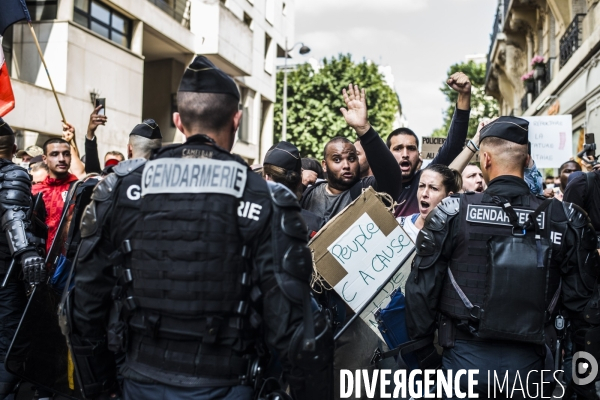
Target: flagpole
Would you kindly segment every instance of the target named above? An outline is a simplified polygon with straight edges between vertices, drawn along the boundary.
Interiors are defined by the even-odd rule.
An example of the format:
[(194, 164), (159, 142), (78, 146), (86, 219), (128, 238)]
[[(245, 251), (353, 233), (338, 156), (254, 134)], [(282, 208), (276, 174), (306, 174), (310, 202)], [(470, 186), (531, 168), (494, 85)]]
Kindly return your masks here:
[(59, 109), (62, 118), (62, 122), (67, 123), (65, 116), (60, 103), (52, 80), (50, 75), (40, 46), (38, 40), (31, 22), (28, 22), (29, 27), (33, 36), (38, 52), (40, 56), (50, 83), (51, 87)]
[[(33, 27), (31, 21), (28, 21), (28, 24), (36, 45), (39, 54), (48, 78), (57, 104), (62, 118), (63, 123), (67, 124), (67, 122), (62, 108), (59, 100), (52, 80), (43, 54)], [(77, 146), (78, 147), (74, 137), (72, 143), (77, 150)]]

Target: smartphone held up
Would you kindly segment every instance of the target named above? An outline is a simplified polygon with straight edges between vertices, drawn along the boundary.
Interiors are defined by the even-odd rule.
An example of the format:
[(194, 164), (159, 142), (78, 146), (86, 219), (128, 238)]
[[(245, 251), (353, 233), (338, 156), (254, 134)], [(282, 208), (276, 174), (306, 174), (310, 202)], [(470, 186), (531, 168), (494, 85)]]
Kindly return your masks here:
[(100, 115), (106, 115), (105, 109), (106, 105), (106, 99), (104, 98), (96, 98), (95, 103), (95, 108), (96, 108), (100, 106), (102, 107), (99, 109), (97, 114)]

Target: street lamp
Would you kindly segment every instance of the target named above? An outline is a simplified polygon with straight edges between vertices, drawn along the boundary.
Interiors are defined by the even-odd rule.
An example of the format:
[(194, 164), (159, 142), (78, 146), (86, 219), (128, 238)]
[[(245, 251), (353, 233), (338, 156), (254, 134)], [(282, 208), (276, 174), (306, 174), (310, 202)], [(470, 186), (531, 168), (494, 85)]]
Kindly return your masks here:
[(295, 44), (295, 45), (288, 49), (288, 42), (286, 37), (285, 44), (284, 77), (283, 90), (283, 118), (281, 140), (285, 142), (287, 135), (287, 72), (287, 65), (288, 53), (290, 52), (299, 45), (302, 45), (298, 52), (303, 56), (311, 51), (310, 48), (305, 45), (301, 42)]

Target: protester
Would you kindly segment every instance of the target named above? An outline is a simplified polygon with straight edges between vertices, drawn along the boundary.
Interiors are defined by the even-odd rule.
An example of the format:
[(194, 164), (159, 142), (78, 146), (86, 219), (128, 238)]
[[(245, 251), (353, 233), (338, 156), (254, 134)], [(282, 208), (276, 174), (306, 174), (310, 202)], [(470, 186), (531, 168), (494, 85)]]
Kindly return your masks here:
[(69, 189), (72, 183), (79, 179), (69, 172), (72, 158), (71, 153), (72, 148), (66, 140), (59, 138), (53, 138), (46, 141), (43, 146), (43, 159), (48, 168), (48, 175), (45, 180), (32, 186), (32, 194), (36, 195), (41, 192), (46, 208), (46, 223), (48, 227), (47, 251), (49, 251), (57, 231), (60, 220)]
[(300, 200), (303, 208), (313, 212), (328, 221), (342, 210), (362, 193), (362, 189), (372, 186), (378, 191), (386, 193), (395, 198), (399, 195), (401, 188), (401, 172), (398, 164), (377, 133), (368, 122), (366, 102), (364, 98), (364, 88), (360, 92), (357, 86), (349, 85), (348, 91), (342, 90), (347, 109), (341, 109), (346, 122), (357, 132), (374, 175), (361, 179), (359, 175), (360, 168), (355, 148), (352, 142), (346, 138), (342, 137), (333, 138), (324, 147), (324, 159), (322, 163), (323, 170), (327, 175), (327, 180), (314, 185), (307, 189)]
[(483, 192), (487, 187), (487, 186), (483, 178), (483, 174), (480, 168), (475, 164), (468, 164), (461, 174), (462, 180), (462, 192)]
[(107, 121), (107, 116), (99, 114), (98, 113), (103, 107), (101, 104), (92, 111), (89, 119), (85, 142), (85, 157), (86, 155), (85, 170), (88, 173), (100, 173), (102, 170), (99, 159), (98, 150), (98, 145), (95, 134), (99, 126), (105, 126)]
[[(401, 193), (397, 198), (398, 204), (394, 216), (407, 216), (418, 212), (419, 208), (416, 193), (421, 171), (418, 167), (419, 161), (419, 141), (417, 135), (411, 130), (407, 128), (400, 128), (390, 133), (387, 139), (387, 145), (397, 159), (402, 171), (402, 182), (403, 188)], [(448, 134), (447, 139), (434, 159), (430, 164), (438, 164), (449, 165), (462, 151), (467, 134), (470, 111), (471, 91), (471, 83), (468, 77), (462, 72), (457, 72), (447, 80), (447, 84), (458, 93), (458, 98), (455, 111)]]
[[(120, 162), (125, 160), (125, 157), (121, 152), (112, 150), (106, 153), (104, 159), (105, 167), (108, 166), (113, 166), (119, 163)], [(110, 160), (115, 160), (116, 162), (111, 163)]]
[(450, 169), (455, 170), (461, 173), (462, 181), (462, 191), (471, 192), (482, 192), (485, 188), (485, 183), (481, 171), (477, 165), (471, 162), (475, 154), (478, 150), (480, 131), (485, 124), (484, 121), (478, 125), (477, 131), (472, 140), (468, 141), (466, 146), (456, 158), (452, 162), (449, 166)]
[(524, 171), (524, 179), (529, 188), (531, 193), (538, 195), (542, 195), (547, 198), (554, 197), (554, 192), (550, 189), (544, 189), (542, 179), (542, 175), (538, 169), (533, 158), (529, 155), (528, 163)]
[[(341, 109), (347, 124), (357, 133), (374, 176), (361, 179), (359, 175), (359, 163), (355, 147), (351, 141), (343, 137), (332, 138), (324, 147), (323, 169), (327, 176), (327, 180), (317, 183), (306, 190), (301, 200), (302, 207), (314, 213), (327, 221), (335, 216), (360, 195), (364, 189), (371, 186), (378, 191), (389, 194), (393, 200), (400, 194), (402, 174), (398, 163), (377, 133), (368, 122), (365, 89), (359, 90), (358, 86), (350, 84), (347, 90), (343, 90), (344, 101), (347, 107)], [(365, 369), (372, 370), (377, 367), (371, 364), (370, 360), (376, 348), (383, 345), (379, 338), (366, 324), (356, 323), (350, 325), (336, 341), (334, 365), (334, 381), (335, 399), (340, 398), (340, 369)], [(335, 324), (343, 324), (345, 320), (345, 302), (331, 290), (326, 292), (319, 301), (332, 312)]]
[(359, 160), (360, 171), (359, 175), (361, 179), (373, 175), (369, 164), (361, 144), (360, 140), (357, 140), (353, 143), (356, 149), (356, 153)]
[(69, 144), (71, 149), (71, 153), (70, 166), (69, 171), (79, 179), (81, 179), (86, 176), (85, 166), (81, 159), (78, 149), (75, 142), (75, 129), (73, 125), (67, 123), (63, 123), (63, 131), (62, 138)]
[(303, 171), (307, 171), (307, 170), (315, 172), (316, 176), (317, 179), (324, 180), (325, 176), (322, 168), (321, 165), (316, 159), (312, 158), (302, 158), (302, 167)]
[(320, 164), (316, 159), (310, 158), (302, 158), (302, 184), (305, 190), (310, 186), (314, 185), (314, 184), (325, 180), (325, 175), (322, 168)]
[(427, 217), (432, 210), (437, 206), (440, 201), (449, 196), (460, 191), (463, 186), (461, 174), (455, 170), (440, 164), (430, 164), (421, 172), (417, 193), (419, 208), (419, 212), (410, 216), (397, 218), (404, 230), (409, 236), (414, 243), (416, 243), (416, 239), (419, 231), (423, 228)]
[(19, 150), (16, 154), (16, 158), (22, 159), (20, 165), (26, 169), (31, 162), (31, 159), (37, 156), (41, 156), (43, 154), (43, 150), (38, 146), (32, 145), (23, 150)]
[(552, 185), (553, 187), (554, 183), (554, 177), (551, 175), (547, 175), (544, 182), (545, 186)]
[[(174, 124), (186, 136), (186, 142), (161, 148), (144, 167), (144, 181), (138, 175), (137, 184), (150, 191), (141, 197), (139, 209), (126, 212), (117, 205), (133, 194), (117, 187), (120, 176), (131, 172), (121, 164), (97, 186), (84, 218), (78, 273), (75, 278), (72, 342), (82, 351), (72, 354), (76, 367), (90, 372), (83, 383), (89, 398), (109, 398), (117, 386), (117, 372), (111, 350), (116, 347), (128, 353), (122, 368), (124, 399), (225, 399), (250, 400), (261, 395), (267, 398), (278, 397), (268, 391), (257, 393), (248, 371), (267, 369), (259, 363), (259, 355), (267, 357), (268, 347), (277, 354), (293, 399), (304, 400), (330, 397), (333, 342), (330, 327), (322, 312), (312, 310), (308, 283), (312, 264), (305, 233), (299, 234), (298, 227), (302, 227), (297, 200), (284, 186), (264, 180), (249, 169), (242, 159), (230, 153), (242, 115), (238, 108), (240, 93), (234, 81), (203, 56), (198, 56), (185, 71), (177, 95), (178, 112), (173, 115)], [(189, 173), (191, 181), (201, 172), (208, 178), (190, 186), (183, 175), (162, 181), (157, 178), (169, 167)], [(104, 274), (113, 256), (120, 257), (117, 290)], [(136, 308), (115, 316), (108, 327), (110, 304), (119, 309), (134, 298)], [(152, 185), (146, 185), (146, 174), (153, 174)], [(133, 230), (122, 224), (124, 218), (133, 223)], [(221, 179), (226, 173), (237, 179)], [(112, 341), (106, 342), (106, 330)]]
[[(299, 150), (292, 144), (288, 142), (282, 141), (271, 147), (265, 156), (262, 173), (267, 181), (273, 181), (282, 184), (292, 191), (299, 200), (305, 188), (302, 181), (302, 164)], [(302, 209), (301, 214), (307, 226), (309, 239), (315, 236), (323, 225), (323, 219), (319, 216), (307, 210)]]
[[(444, 351), (442, 363), (443, 370), (478, 369), (480, 373), (473, 391), (487, 398), (495, 376), (502, 376), (513, 382), (526, 372), (529, 378), (523, 387), (529, 393), (540, 390), (541, 374), (545, 364), (545, 329), (549, 322), (553, 323), (559, 309), (569, 313), (572, 331), (590, 329), (582, 313), (591, 299), (598, 274), (596, 252), (592, 243), (581, 238), (595, 234), (584, 213), (574, 207), (567, 207), (553, 199), (544, 200), (531, 193), (523, 178), (528, 158), (528, 121), (513, 117), (501, 117), (482, 129), (480, 151), (481, 166), (488, 188), (484, 193), (465, 194), (443, 200), (429, 216), (417, 239), (417, 255), (406, 285), (407, 328), (411, 339), (430, 339), (431, 345), (416, 352), (423, 368), (434, 368), (438, 366), (433, 345), (433, 335), (438, 321), (438, 340)], [(537, 223), (540, 212), (546, 212), (543, 224)], [(466, 391), (465, 381), (461, 380), (460, 389)], [(554, 232), (563, 232), (558, 239)], [(549, 354), (554, 354), (556, 348), (551, 348)], [(507, 214), (507, 219), (496, 217)]]
[(566, 189), (568, 181), (569, 175), (574, 172), (578, 171), (582, 171), (581, 167), (576, 161), (570, 160), (563, 163), (559, 168), (559, 175), (558, 177), (560, 181), (559, 191), (555, 191), (554, 197), (559, 200), (563, 200), (564, 193)]
[(29, 171), (32, 178), (32, 184), (40, 183), (44, 181), (48, 175), (48, 169), (47, 165), (43, 162), (43, 156), (35, 156), (31, 161), (29, 166), (30, 171)]

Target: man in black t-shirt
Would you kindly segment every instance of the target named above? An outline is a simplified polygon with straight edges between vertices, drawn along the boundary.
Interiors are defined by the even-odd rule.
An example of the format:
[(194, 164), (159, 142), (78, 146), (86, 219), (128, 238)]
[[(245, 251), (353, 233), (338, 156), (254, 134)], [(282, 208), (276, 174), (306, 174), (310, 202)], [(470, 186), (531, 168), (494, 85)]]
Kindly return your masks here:
[(391, 153), (377, 133), (371, 126), (368, 121), (366, 101), (364, 95), (364, 88), (360, 92), (358, 87), (350, 85), (348, 91), (344, 90), (344, 98), (348, 109), (341, 109), (348, 125), (356, 131), (374, 176), (360, 178), (360, 168), (356, 149), (353, 143), (345, 137), (335, 137), (324, 146), (324, 159), (322, 163), (323, 168), (327, 175), (327, 181), (311, 186), (304, 193), (300, 203), (303, 208), (323, 217), (326, 222), (341, 211), (362, 193), (362, 189), (372, 186), (375, 190), (389, 194), (394, 199), (398, 197), (402, 188), (400, 167)]

